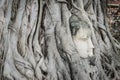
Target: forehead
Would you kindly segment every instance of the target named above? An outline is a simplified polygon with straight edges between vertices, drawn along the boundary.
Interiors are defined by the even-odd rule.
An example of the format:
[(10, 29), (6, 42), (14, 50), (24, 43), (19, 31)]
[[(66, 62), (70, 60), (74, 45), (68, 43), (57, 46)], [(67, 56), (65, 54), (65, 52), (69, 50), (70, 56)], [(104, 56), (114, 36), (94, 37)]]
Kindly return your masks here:
[(88, 23), (79, 19), (77, 16), (73, 15), (70, 17), (70, 22), (71, 26), (75, 26), (84, 27), (88, 27)]

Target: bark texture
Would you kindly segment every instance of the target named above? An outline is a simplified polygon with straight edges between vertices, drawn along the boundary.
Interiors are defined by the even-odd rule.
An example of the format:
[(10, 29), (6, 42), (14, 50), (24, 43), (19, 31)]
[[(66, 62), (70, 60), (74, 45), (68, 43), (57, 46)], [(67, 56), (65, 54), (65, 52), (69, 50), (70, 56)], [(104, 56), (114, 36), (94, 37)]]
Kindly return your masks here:
[[(0, 79), (3, 80), (120, 80), (120, 57), (118, 51), (120, 48), (120, 44), (110, 35), (108, 23), (106, 17), (106, 0), (0, 0)], [(77, 49), (73, 40), (70, 28), (70, 19), (72, 15), (76, 15), (79, 19), (81, 21), (88, 23), (92, 33), (92, 40), (94, 47), (94, 56), (90, 57), (84, 59), (79, 56)]]

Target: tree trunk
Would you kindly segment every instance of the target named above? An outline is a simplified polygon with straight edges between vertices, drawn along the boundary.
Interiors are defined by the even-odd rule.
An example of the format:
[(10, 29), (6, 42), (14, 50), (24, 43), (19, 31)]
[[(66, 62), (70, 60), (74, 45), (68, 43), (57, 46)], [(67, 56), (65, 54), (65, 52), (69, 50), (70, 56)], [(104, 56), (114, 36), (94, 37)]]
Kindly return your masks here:
[[(118, 51), (120, 48), (120, 44), (110, 35), (108, 23), (106, 17), (106, 0), (1, 0), (0, 3), (0, 79), (3, 80), (120, 80), (120, 61)], [(82, 58), (79, 53), (78, 47), (76, 45), (74, 40), (74, 36), (72, 33), (71, 28), (72, 24), (76, 19), (72, 18), (73, 15), (75, 15), (81, 27), (84, 21), (86, 23), (90, 29), (91, 33), (91, 39), (94, 46), (93, 55), (85, 58)], [(80, 46), (86, 46), (81, 44)]]

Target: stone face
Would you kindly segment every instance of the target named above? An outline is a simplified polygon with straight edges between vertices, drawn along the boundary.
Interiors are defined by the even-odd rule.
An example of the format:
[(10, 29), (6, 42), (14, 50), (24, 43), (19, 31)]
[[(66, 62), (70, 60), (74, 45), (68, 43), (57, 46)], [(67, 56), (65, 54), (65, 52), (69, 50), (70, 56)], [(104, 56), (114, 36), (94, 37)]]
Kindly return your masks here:
[(81, 56), (79, 57), (86, 58), (90, 56), (93, 56), (93, 48), (94, 48), (93, 44), (91, 40), (91, 29), (90, 29), (88, 24), (81, 20), (74, 14), (70, 17), (70, 27), (74, 42), (78, 52), (78, 54)]

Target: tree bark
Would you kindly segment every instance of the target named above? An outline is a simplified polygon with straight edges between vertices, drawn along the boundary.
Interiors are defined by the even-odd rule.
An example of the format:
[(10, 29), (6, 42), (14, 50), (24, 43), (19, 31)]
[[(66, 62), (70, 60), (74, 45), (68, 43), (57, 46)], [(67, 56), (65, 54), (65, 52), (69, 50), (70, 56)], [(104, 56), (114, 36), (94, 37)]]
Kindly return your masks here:
[[(120, 61), (119, 56), (118, 49), (120, 49), (120, 44), (111, 36), (107, 20), (106, 11), (106, 6), (107, 0), (1, 0), (0, 3), (0, 79), (3, 80), (120, 80)], [(77, 48), (74, 42), (72, 33), (71, 32), (71, 22), (70, 20), (72, 15), (76, 15), (80, 22), (86, 22), (90, 28), (91, 32), (91, 39), (94, 46), (93, 57), (81, 58), (77, 50)]]

